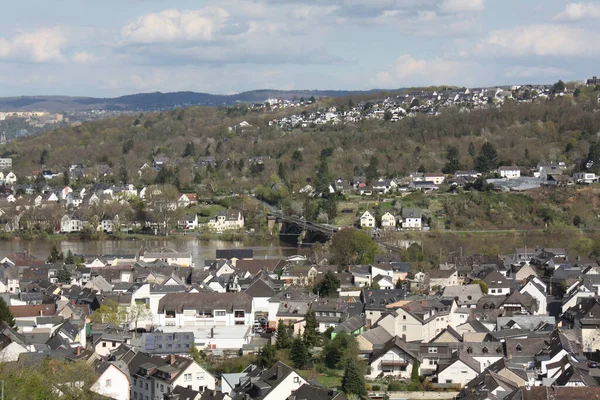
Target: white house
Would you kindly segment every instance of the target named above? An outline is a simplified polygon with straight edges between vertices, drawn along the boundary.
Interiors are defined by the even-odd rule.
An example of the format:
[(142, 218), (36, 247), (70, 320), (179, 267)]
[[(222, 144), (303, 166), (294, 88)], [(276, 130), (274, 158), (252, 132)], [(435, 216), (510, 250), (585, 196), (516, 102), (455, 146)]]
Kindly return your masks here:
[(532, 275), (527, 281), (527, 282), (520, 290), (521, 294), (527, 293), (533, 297), (536, 301), (538, 306), (537, 311), (533, 314), (538, 315), (547, 315), (547, 285), (538, 278)]
[(597, 181), (598, 180), (595, 174), (596, 173), (584, 172), (578, 172), (573, 174), (573, 176), (574, 180), (578, 183), (589, 184)]
[(441, 185), (445, 180), (445, 175), (442, 173), (425, 173), (424, 176), (424, 180), (428, 182), (432, 182), (435, 185)]
[(400, 338), (396, 336), (383, 345), (382, 349), (374, 350), (369, 360), (369, 371), (366, 376), (373, 380), (381, 375), (386, 376), (392, 376), (401, 379), (410, 379), (414, 362), (417, 357), (413, 352), (409, 350), (407, 344)]
[(129, 373), (125, 372), (127, 367), (123, 362), (101, 362), (96, 365), (96, 371), (99, 376), (94, 384), (90, 387), (90, 391), (111, 399), (120, 400), (130, 400), (130, 377)]
[(402, 229), (418, 230), (422, 229), (422, 221), (421, 210), (417, 208), (403, 208), (402, 213)]
[(383, 229), (387, 229), (394, 228), (396, 225), (396, 218), (393, 214), (388, 211), (381, 218), (381, 226)]
[(73, 216), (65, 215), (61, 219), (61, 225), (60, 232), (66, 233), (81, 232), (83, 229), (83, 221), (77, 217)]
[(370, 228), (374, 228), (376, 225), (376, 221), (374, 216), (371, 212), (367, 211), (366, 211), (361, 215), (360, 220), (360, 227), (362, 228), (366, 227)]
[(521, 176), (521, 172), (519, 167), (513, 166), (502, 166), (497, 169), (497, 173), (503, 178), (510, 179), (515, 179), (520, 177)]
[(463, 352), (458, 352), (458, 354), (451, 363), (438, 372), (438, 383), (458, 385), (462, 387), (475, 378), (480, 372), (480, 363), (476, 360)]
[(225, 231), (242, 229), (244, 226), (244, 217), (240, 211), (229, 211), (227, 212), (219, 212), (215, 218), (211, 219), (208, 223), (209, 228), (217, 232), (221, 232)]
[(171, 293), (167, 294), (159, 300), (157, 314), (158, 326), (171, 326), (202, 327), (246, 325), (250, 327), (253, 323), (252, 298), (243, 292), (217, 293), (204, 292), (200, 293), (187, 293)]

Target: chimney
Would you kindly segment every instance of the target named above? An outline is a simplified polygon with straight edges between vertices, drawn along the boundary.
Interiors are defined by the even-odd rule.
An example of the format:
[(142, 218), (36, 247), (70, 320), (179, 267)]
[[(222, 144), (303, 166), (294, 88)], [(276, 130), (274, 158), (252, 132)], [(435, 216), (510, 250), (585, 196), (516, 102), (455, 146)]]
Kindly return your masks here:
[(71, 313), (70, 319), (73, 320), (75, 319), (75, 317), (74, 313)]
[(171, 366), (172, 365), (175, 363), (175, 355), (171, 354), (170, 353), (168, 362)]
[(81, 346), (77, 346), (76, 351), (76, 355), (79, 356), (81, 355), (82, 348)]
[(277, 365), (276, 374), (276, 379), (281, 379), (281, 378), (283, 374), (283, 369), (281, 364), (280, 363)]

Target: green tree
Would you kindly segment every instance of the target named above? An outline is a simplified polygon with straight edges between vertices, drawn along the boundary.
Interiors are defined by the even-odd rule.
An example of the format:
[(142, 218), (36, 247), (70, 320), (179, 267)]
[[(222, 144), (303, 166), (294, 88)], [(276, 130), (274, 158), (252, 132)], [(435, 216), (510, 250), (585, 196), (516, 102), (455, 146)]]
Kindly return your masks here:
[(329, 223), (332, 223), (334, 219), (337, 215), (337, 203), (336, 196), (337, 195), (333, 194), (332, 195), (328, 195), (327, 198), (321, 200), (320, 207), (327, 215), (328, 219), (329, 219)]
[(280, 319), (278, 323), (276, 334), (276, 348), (281, 349), (289, 348), (291, 343), (291, 338), (290, 333), (288, 328), (285, 324), (283, 320)]
[(317, 170), (315, 188), (318, 193), (328, 193), (328, 188), (331, 183), (331, 178), (329, 174), (329, 168), (327, 160), (323, 159), (319, 164)]
[(564, 92), (566, 87), (564, 82), (561, 80), (560, 80), (554, 84), (553, 87), (553, 92), (556, 93), (560, 93)]
[(356, 230), (353, 234), (353, 243), (354, 251), (356, 255), (356, 263), (361, 264), (369, 264), (373, 263), (374, 257), (378, 250), (378, 246), (369, 234), (365, 232), (360, 230)]
[(124, 184), (127, 184), (129, 180), (129, 176), (127, 168), (125, 165), (121, 165), (120, 169), (119, 170), (119, 177), (120, 181)]
[(307, 196), (303, 204), (302, 210), (303, 216), (306, 220), (311, 221), (316, 221), (319, 213), (319, 206), (317, 200), (313, 198)]
[(391, 111), (390, 110), (386, 110), (384, 113), (384, 120), (386, 121), (390, 121), (392, 119), (393, 115)]
[(47, 161), (49, 155), (49, 151), (46, 149), (45, 149), (41, 152), (39, 162), (41, 165), (45, 165)]
[(94, 323), (110, 323), (120, 325), (126, 322), (128, 317), (127, 312), (124, 308), (119, 305), (116, 301), (112, 300), (107, 300), (97, 309), (93, 313), (90, 320)]
[(473, 142), (470, 142), (468, 148), (468, 153), (471, 157), (475, 157), (476, 153), (476, 151), (475, 146)]
[(372, 155), (369, 162), (368, 166), (365, 169), (365, 174), (367, 181), (371, 182), (379, 178), (379, 174), (378, 167), (379, 163), (377, 157), (374, 155)]
[(263, 348), (259, 350), (257, 358), (257, 365), (262, 368), (269, 368), (275, 364), (278, 360), (276, 353), (276, 346), (267, 343)]
[(192, 343), (192, 346), (190, 350), (190, 356), (194, 361), (203, 366), (207, 365), (208, 361), (208, 358), (207, 353), (197, 347)]
[(359, 353), (358, 341), (351, 335), (345, 332), (340, 332), (335, 337), (327, 343), (324, 349), (324, 360), (327, 367), (334, 369), (343, 369), (347, 361), (351, 358), (355, 359)]
[(58, 282), (63, 284), (67, 284), (71, 283), (72, 276), (70, 272), (66, 269), (65, 270), (64, 268), (57, 271), (57, 280)]
[(478, 156), (475, 160), (475, 170), (479, 172), (486, 173), (496, 169), (498, 166), (497, 156), (497, 152), (495, 148), (491, 142), (485, 142)]
[(59, 252), (57, 247), (56, 244), (53, 244), (50, 255), (47, 260), (48, 263), (54, 263), (62, 259)]
[(66, 167), (63, 173), (63, 184), (64, 186), (68, 186), (70, 183), (70, 174), (69, 169), (70, 168)]
[(592, 161), (592, 170), (596, 171), (600, 169), (600, 142), (599, 143), (598, 141), (590, 143), (587, 159), (588, 162)]
[(458, 148), (455, 146), (448, 146), (445, 157), (447, 161), (442, 170), (443, 173), (448, 174), (453, 174), (460, 169), (459, 152)]
[(314, 311), (309, 311), (305, 317), (305, 323), (303, 335), (303, 339), (307, 348), (312, 348), (320, 344), (321, 335), (319, 333), (318, 327), (319, 325)]
[(301, 151), (299, 150), (295, 150), (292, 155), (292, 161), (293, 161), (297, 163), (302, 163), (303, 161), (303, 156)]
[(290, 360), (292, 361), (294, 368), (303, 369), (307, 365), (310, 358), (308, 350), (303, 340), (299, 339), (294, 339), (291, 346), (290, 353)]
[(65, 259), (65, 264), (71, 265), (75, 264), (75, 259), (73, 254), (71, 250), (68, 250), (67, 255)]
[(346, 363), (342, 379), (341, 388), (346, 395), (359, 397), (363, 397), (367, 395), (364, 376), (359, 369), (356, 362), (355, 358), (349, 358)]
[(318, 282), (313, 291), (321, 297), (329, 297), (337, 293), (337, 290), (340, 286), (340, 281), (338, 277), (335, 273), (331, 271), (327, 271), (324, 275), (322, 280)]
[(137, 332), (138, 326), (140, 321), (144, 321), (151, 320), (153, 315), (151, 309), (147, 304), (143, 303), (136, 303), (132, 306), (127, 314), (127, 321), (129, 324), (129, 328)]
[(14, 317), (9, 308), (7, 304), (3, 298), (0, 298), (0, 322), (6, 323), (9, 327), (14, 327), (15, 323)]
[(123, 145), (122, 152), (124, 154), (128, 154), (134, 147), (134, 142), (131, 138), (126, 141), (125, 141)]
[(285, 182), (287, 174), (286, 173), (286, 167), (284, 163), (280, 162), (278, 165), (278, 175), (281, 180)]

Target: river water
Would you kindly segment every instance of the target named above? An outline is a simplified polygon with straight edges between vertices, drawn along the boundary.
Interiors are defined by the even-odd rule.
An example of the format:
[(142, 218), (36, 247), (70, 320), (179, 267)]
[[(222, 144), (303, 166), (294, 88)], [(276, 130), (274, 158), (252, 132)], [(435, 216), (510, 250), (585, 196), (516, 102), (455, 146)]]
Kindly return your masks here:
[(77, 241), (65, 240), (56, 242), (48, 241), (26, 241), (22, 240), (0, 241), (0, 256), (16, 252), (28, 251), (39, 259), (46, 259), (49, 255), (54, 244), (65, 254), (70, 250), (73, 254), (86, 255), (101, 255), (136, 254), (142, 246), (148, 249), (166, 247), (181, 252), (191, 253), (196, 266), (201, 266), (205, 260), (215, 259), (216, 249), (249, 248), (254, 249), (254, 258), (280, 258), (298, 254), (298, 248), (284, 242), (238, 242), (211, 240), (184, 239), (184, 240), (148, 239), (142, 240), (113, 240), (91, 241)]

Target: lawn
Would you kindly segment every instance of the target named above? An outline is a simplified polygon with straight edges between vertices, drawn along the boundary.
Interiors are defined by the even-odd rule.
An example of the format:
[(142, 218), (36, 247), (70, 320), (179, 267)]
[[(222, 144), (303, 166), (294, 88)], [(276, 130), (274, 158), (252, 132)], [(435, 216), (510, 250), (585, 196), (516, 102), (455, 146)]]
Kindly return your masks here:
[(301, 376), (308, 380), (315, 380), (324, 386), (330, 389), (333, 388), (340, 388), (342, 379), (343, 371), (339, 370), (329, 370), (325, 373), (319, 373), (314, 370), (301, 370), (299, 372)]

